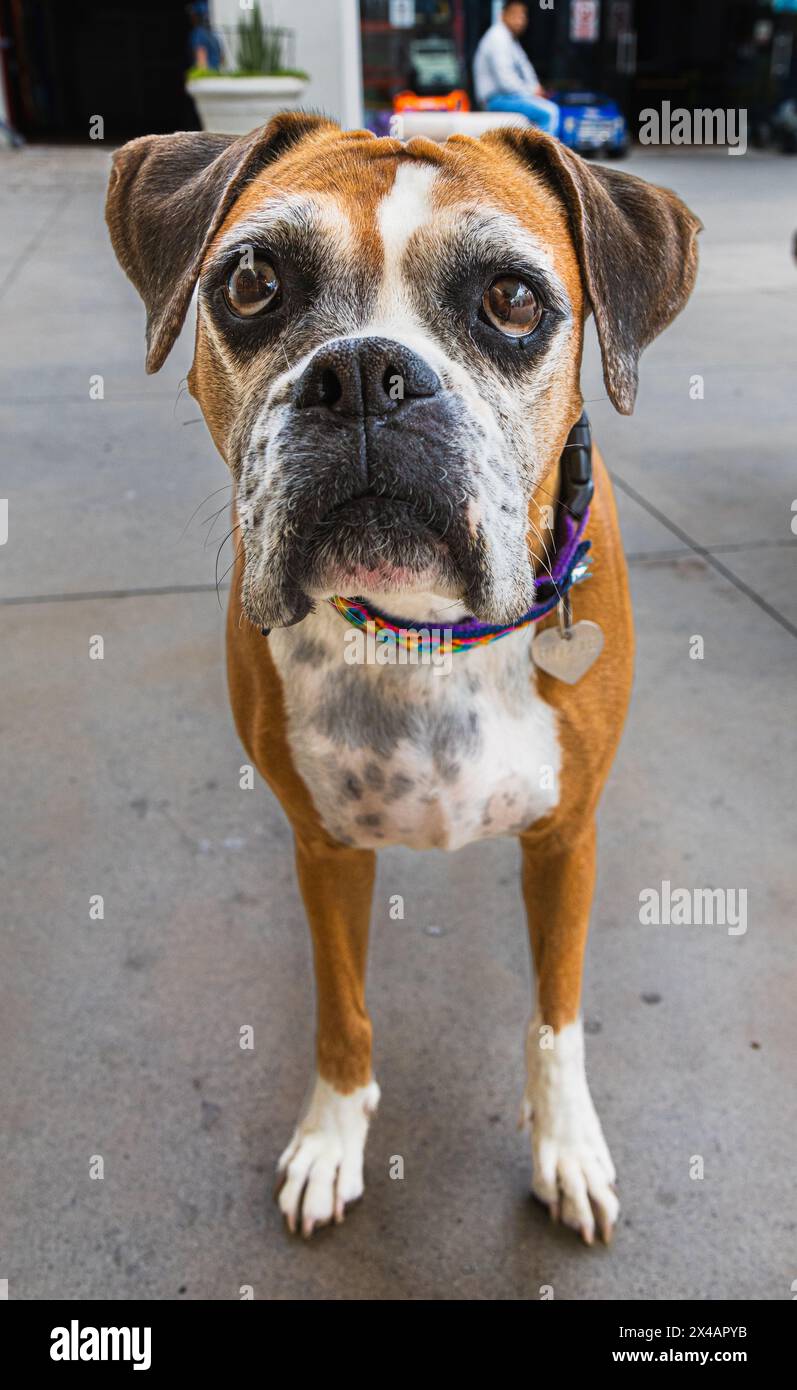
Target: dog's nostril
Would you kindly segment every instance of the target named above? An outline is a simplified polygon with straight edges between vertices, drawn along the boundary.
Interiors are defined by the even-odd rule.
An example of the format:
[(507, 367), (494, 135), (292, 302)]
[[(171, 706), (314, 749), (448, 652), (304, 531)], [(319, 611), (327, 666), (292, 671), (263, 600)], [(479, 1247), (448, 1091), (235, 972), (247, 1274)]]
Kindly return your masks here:
[(333, 370), (328, 368), (322, 372), (319, 387), (320, 403), (331, 406), (338, 402), (342, 395), (342, 389), (340, 381), (337, 375)]

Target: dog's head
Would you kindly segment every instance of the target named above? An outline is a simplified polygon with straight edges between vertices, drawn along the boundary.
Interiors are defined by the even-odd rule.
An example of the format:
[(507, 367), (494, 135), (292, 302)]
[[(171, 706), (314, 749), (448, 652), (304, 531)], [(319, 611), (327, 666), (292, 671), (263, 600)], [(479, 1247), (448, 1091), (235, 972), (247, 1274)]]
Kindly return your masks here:
[(505, 129), (476, 140), (454, 136), (442, 147), (418, 138), (406, 143), (342, 130), (323, 118), (286, 114), (242, 139), (199, 133), (136, 139), (116, 154), (108, 197), (108, 220), (116, 254), (147, 305), (148, 371), (159, 370), (181, 328), (195, 285), (199, 283), (196, 349), (188, 383), (233, 474), (245, 556), (243, 599), (250, 619), (269, 628), (297, 621), (323, 595), (427, 591), (457, 599), (484, 622), (511, 622), (533, 602), (534, 578), (529, 548), (535, 490), (541, 495), (581, 408), (579, 378), (584, 316), (595, 313), (608, 394), (620, 412), (633, 410), (639, 353), (680, 311), (695, 281), (697, 220), (675, 195), (605, 167), (591, 166), (537, 130)]

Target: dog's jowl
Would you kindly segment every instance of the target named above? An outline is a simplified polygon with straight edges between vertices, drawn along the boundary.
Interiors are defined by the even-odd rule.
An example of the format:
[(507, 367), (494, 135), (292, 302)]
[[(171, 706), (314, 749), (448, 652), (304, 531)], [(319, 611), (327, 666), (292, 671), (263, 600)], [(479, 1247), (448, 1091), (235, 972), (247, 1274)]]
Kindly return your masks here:
[[(338, 1220), (361, 1193), (368, 1122), (378, 1101), (363, 985), (376, 849), (390, 845), (452, 849), (495, 835), (518, 836), (535, 980), (523, 1113), (531, 1130), (534, 1193), (587, 1241), (610, 1236), (618, 1214), (614, 1167), (587, 1086), (579, 1011), (582, 963), (594, 884), (596, 805), (619, 738), (629, 693), (633, 653), (625, 567), (610, 484), (583, 414), (579, 380), (584, 318), (594, 313), (609, 399), (625, 414), (633, 410), (639, 353), (680, 311), (694, 283), (698, 221), (673, 194), (581, 159), (534, 129), (403, 144), (312, 117), (287, 115), (241, 139), (198, 133), (137, 139), (116, 154), (107, 201), (114, 250), (147, 306), (147, 370), (163, 365), (198, 285), (197, 344), (188, 383), (234, 479), (237, 555), (229, 610), (228, 665), (233, 714), (249, 755), (282, 803), (295, 835), (298, 878), (313, 938), (317, 988), (317, 1072), (309, 1106), (280, 1161), (280, 1204), (291, 1230)], [(351, 659), (353, 627), (363, 632), (362, 659)]]

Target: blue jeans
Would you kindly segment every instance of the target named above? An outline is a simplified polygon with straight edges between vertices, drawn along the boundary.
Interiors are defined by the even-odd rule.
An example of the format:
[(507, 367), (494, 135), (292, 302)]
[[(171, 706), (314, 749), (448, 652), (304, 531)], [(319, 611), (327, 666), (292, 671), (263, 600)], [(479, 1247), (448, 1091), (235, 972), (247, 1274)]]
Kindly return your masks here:
[(534, 124), (544, 131), (553, 135), (557, 134), (559, 126), (559, 106), (543, 97), (520, 94), (493, 94), (486, 103), (486, 109), (491, 112), (516, 112), (524, 115)]

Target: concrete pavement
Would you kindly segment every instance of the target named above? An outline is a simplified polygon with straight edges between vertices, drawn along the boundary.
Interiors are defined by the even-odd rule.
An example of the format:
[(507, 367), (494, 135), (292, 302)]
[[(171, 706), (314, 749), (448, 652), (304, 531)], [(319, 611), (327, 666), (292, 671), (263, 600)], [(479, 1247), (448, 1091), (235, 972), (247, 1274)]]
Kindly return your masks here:
[[(793, 165), (778, 156), (686, 153), (634, 155), (630, 170), (675, 188), (704, 220), (699, 287), (684, 315), (644, 356), (639, 407), (630, 421), (612, 413), (590, 338), (583, 382), (596, 436), (616, 479), (638, 624), (636, 699), (600, 816), (600, 866), (584, 1001), (592, 1091), (618, 1168), (623, 1211), (614, 1249), (584, 1249), (529, 1201), (527, 1144), (516, 1131), (530, 982), (513, 842), (490, 842), (453, 856), (389, 850), (380, 859), (369, 988), (383, 1101), (369, 1141), (366, 1198), (341, 1227), (306, 1244), (287, 1238), (269, 1196), (273, 1166), (297, 1119), (312, 1059), (312, 990), (308, 937), (294, 881), (286, 820), (266, 789), (239, 790), (240, 751), (226, 702), (222, 612), (213, 589), (217, 546), (226, 532), (227, 474), (182, 383), (191, 360), (190, 328), (158, 377), (144, 376), (143, 307), (115, 264), (101, 217), (108, 154), (95, 148), (0, 153), (0, 433), (3, 443), (0, 495), (9, 497), (9, 541), (0, 551), (3, 790), (0, 1050), (2, 1054), (0, 1270), (12, 1298), (237, 1298), (242, 1284), (264, 1299), (538, 1299), (541, 1284), (570, 1299), (790, 1299), (795, 1267), (794, 755), (796, 594), (793, 520), (797, 269), (791, 257)], [(639, 892), (667, 880), (675, 886), (747, 888), (749, 930), (639, 925)], [(388, 898), (405, 894), (405, 921), (389, 920)], [(89, 921), (90, 895), (104, 896), (105, 920)], [(88, 660), (93, 635), (104, 637), (104, 661)], [(254, 1027), (254, 1051), (237, 1046), (244, 1024)], [(404, 1157), (404, 1181), (389, 1178), (391, 1156)], [(104, 399), (90, 400), (90, 377), (103, 376)], [(90, 1179), (91, 1156), (104, 1158), (104, 1180)], [(694, 634), (704, 637), (704, 660), (688, 656)], [(693, 376), (703, 376), (704, 399), (689, 398)]]

